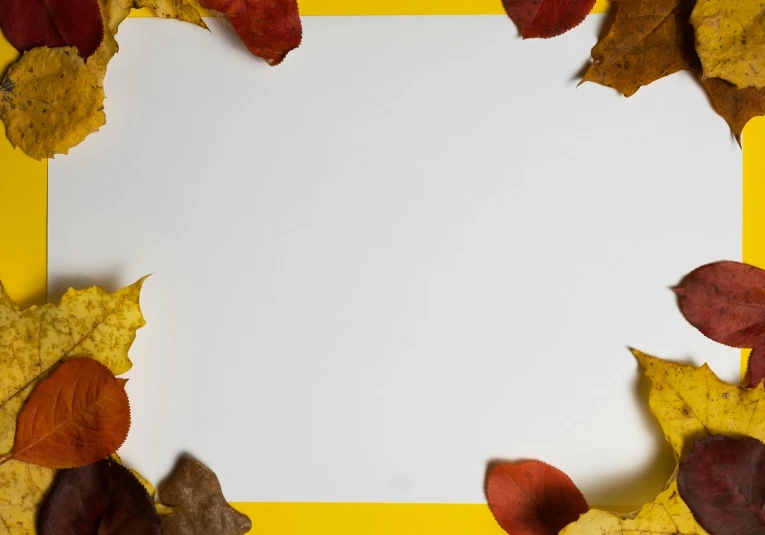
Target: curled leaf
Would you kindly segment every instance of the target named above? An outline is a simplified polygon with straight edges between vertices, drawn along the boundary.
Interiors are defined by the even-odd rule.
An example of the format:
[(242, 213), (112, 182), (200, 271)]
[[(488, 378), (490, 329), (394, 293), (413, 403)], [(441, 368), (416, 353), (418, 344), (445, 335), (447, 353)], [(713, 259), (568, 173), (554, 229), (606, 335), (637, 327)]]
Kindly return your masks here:
[(93, 464), (60, 472), (51, 491), (41, 507), (39, 522), (39, 535), (90, 535), (94, 534), (123, 535), (161, 535), (161, 525), (151, 499), (142, 485), (127, 469), (111, 459), (105, 459)]
[(503, 463), (493, 467), (488, 477), (487, 490), (489, 505), (496, 520), (505, 531), (514, 535), (556, 535), (567, 524), (576, 520), (588, 510), (587, 502), (577, 487), (566, 474), (554, 467), (539, 461), (530, 461), (519, 463)]
[(104, 37), (100, 9), (98, 0), (0, 0), (0, 28), (10, 43), (19, 51), (25, 51), (44, 46), (51, 47), (69, 46), (76, 47), (82, 57), (89, 57), (97, 48)]
[(595, 4), (595, 0), (503, 0), (503, 5), (508, 15), (518, 28), (523, 38), (548, 38), (560, 35), (579, 25), (590, 12)]
[(765, 271), (754, 266), (732, 261), (721, 261), (702, 266), (688, 274), (674, 290), (677, 295), (681, 311), (688, 322), (708, 337), (716, 341), (733, 347), (748, 348), (765, 345)]
[(161, 516), (162, 535), (243, 535), (249, 531), (252, 526), (249, 518), (230, 507), (223, 496), (219, 481), (215, 473), (199, 461), (192, 458), (187, 458), (180, 461), (173, 473), (157, 490), (163, 506), (173, 508)]
[(201, 0), (200, 5), (204, 8), (211, 9), (225, 16), (251, 53), (262, 58), (271, 65), (279, 65), (290, 51), (298, 47), (302, 39), (302, 27), (296, 0)]
[(12, 458), (52, 468), (71, 468), (93, 463), (113, 453), (125, 442), (130, 426), (130, 411), (128, 398), (124, 388), (126, 380), (115, 378), (108, 368), (92, 359), (84, 358), (66, 361), (52, 374), (38, 384), (19, 415), (13, 449)]
[(36, 48), (23, 54), (20, 60), (11, 66), (0, 87), (0, 117), (5, 124), (8, 138), (15, 147), (19, 147), (30, 156), (37, 159), (53, 157), (57, 153), (66, 154), (70, 148), (78, 144), (91, 133), (96, 131), (106, 122), (103, 110), (104, 92), (95, 76), (86, 68), (85, 64), (74, 48), (63, 47), (59, 48)]
[(690, 452), (680, 463), (678, 478), (678, 487), (681, 495), (699, 523), (712, 535), (738, 535), (763, 533), (765, 527), (765, 444), (751, 437), (734, 438), (716, 434), (696, 442)]

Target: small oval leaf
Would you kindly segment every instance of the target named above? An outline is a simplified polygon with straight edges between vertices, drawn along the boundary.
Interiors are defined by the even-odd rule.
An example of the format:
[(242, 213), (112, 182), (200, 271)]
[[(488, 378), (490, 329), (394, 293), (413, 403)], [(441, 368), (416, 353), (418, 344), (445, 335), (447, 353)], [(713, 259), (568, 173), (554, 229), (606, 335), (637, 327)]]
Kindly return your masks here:
[(130, 426), (130, 411), (128, 398), (124, 388), (126, 380), (115, 378), (109, 369), (92, 359), (84, 358), (71, 360), (64, 363), (37, 386), (19, 414), (13, 450), (11, 458), (53, 468), (71, 468), (93, 463), (115, 452), (125, 442)]
[(554, 467), (539, 461), (529, 461), (520, 463), (505, 463), (494, 466), (488, 477), (487, 490), (489, 505), (496, 520), (504, 530), (513, 535), (556, 535), (564, 526), (578, 519), (580, 515), (588, 511), (587, 502), (577, 487), (566, 474)]
[(560, 35), (579, 25), (590, 12), (595, 4), (595, 0), (586, 0), (575, 2), (568, 0), (503, 0), (503, 5), (508, 15), (518, 28), (523, 38), (548, 38)]

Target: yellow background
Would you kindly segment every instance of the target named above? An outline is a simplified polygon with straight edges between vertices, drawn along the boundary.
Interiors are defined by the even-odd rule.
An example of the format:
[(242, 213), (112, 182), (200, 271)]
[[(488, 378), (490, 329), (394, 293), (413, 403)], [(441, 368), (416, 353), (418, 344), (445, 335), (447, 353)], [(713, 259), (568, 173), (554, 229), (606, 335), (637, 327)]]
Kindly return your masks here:
[[(381, 504), (359, 503), (235, 503), (236, 507), (253, 518), (253, 533), (267, 535), (424, 535), (500, 535), (504, 533), (495, 523), (487, 506), (483, 504)], [(0, 198), (2, 202), (0, 213), (0, 277), (11, 297), (22, 306), (43, 302), (47, 293), (47, 163), (34, 161), (11, 147), (4, 134), (0, 136)], [(302, 15), (398, 15), (451, 14), (502, 14), (503, 10), (499, 0), (313, 0), (301, 0), (300, 5)], [(761, 246), (765, 238), (765, 212), (762, 207), (765, 196), (765, 182), (755, 179), (765, 174), (765, 154), (747, 148), (754, 146), (765, 146), (765, 118), (752, 120), (744, 131), (743, 172), (744, 187), (743, 210), (743, 261), (765, 267), (765, 247)], [(0, 36), (0, 73), (18, 56), (14, 49)], [(607, 8), (606, 0), (598, 0), (593, 11), (604, 12)], [(132, 16), (153, 16), (149, 10), (141, 10)]]

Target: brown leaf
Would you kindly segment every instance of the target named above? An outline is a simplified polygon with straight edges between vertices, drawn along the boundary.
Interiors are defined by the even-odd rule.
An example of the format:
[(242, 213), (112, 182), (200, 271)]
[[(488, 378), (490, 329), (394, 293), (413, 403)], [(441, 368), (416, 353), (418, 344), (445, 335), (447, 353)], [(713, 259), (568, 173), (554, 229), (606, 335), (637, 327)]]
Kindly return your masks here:
[(494, 466), (488, 477), (487, 490), (489, 505), (496, 520), (504, 530), (513, 535), (557, 535), (560, 530), (568, 524), (577, 520), (580, 515), (588, 512), (588, 506), (582, 494), (568, 476), (556, 468), (540, 461), (530, 461), (519, 463), (505, 463)]
[(748, 348), (765, 345), (765, 270), (735, 261), (721, 261), (702, 266), (689, 273), (674, 290), (678, 297), (678, 301), (681, 311), (688, 322), (708, 337), (716, 341), (733, 347)]
[(296, 0), (201, 0), (200, 5), (204, 8), (211, 9), (224, 15), (252, 54), (262, 58), (271, 65), (278, 65), (290, 51), (298, 47), (302, 39), (302, 27)]
[(224, 497), (217, 476), (197, 459), (187, 458), (180, 461), (174, 472), (158, 489), (159, 498), (164, 505), (172, 508), (172, 513), (161, 517), (163, 535), (243, 535), (252, 529), (250, 519), (229, 506)]
[(701, 526), (712, 535), (756, 535), (765, 532), (765, 491), (765, 444), (752, 437), (734, 438), (722, 435), (715, 435), (697, 441), (690, 452), (680, 463), (678, 478), (678, 488), (681, 496)]
[(116, 379), (109, 369), (92, 359), (84, 358), (66, 361), (51, 375), (38, 384), (19, 415), (11, 458), (53, 468), (70, 468), (90, 464), (115, 452), (124, 442), (130, 426), (130, 409), (127, 395), (124, 389), (125, 379)]
[(619, 0), (615, 5), (617, 10), (615, 19), (607, 35), (598, 42), (592, 50), (593, 62), (581, 82), (590, 81), (616, 89), (628, 97), (634, 94), (640, 87), (678, 71), (693, 69), (699, 64), (693, 46), (693, 29), (688, 23), (688, 18), (693, 6), (693, 0)]
[(739, 89), (733, 84), (719, 78), (704, 78), (699, 72), (699, 78), (706, 90), (715, 109), (719, 115), (725, 119), (739, 144), (741, 134), (746, 124), (751, 118), (765, 114), (765, 89), (749, 88)]
[(39, 535), (161, 535), (161, 525), (151, 498), (141, 483), (125, 468), (111, 459), (106, 459), (83, 467), (60, 471), (53, 488), (40, 509), (38, 527)]

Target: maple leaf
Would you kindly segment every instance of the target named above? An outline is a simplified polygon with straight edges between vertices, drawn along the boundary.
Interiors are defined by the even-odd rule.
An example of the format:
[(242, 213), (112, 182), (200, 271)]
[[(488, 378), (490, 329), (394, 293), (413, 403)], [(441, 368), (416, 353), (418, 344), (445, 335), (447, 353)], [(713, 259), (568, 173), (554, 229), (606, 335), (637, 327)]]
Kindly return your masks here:
[(765, 41), (762, 13), (765, 6), (765, 0), (698, 0), (689, 20), (695, 30), (696, 50), (701, 61), (704, 76), (708, 78), (720, 78), (728, 81), (740, 88), (752, 87), (761, 88), (765, 87), (765, 55), (761, 52)]
[(652, 385), (649, 396), (650, 411), (657, 417), (668, 441), (672, 446), (678, 458), (685, 456), (695, 441), (714, 434), (733, 436), (750, 436), (760, 440), (765, 439), (765, 391), (761, 385), (755, 389), (748, 389), (726, 383), (719, 379), (706, 364), (700, 367), (666, 361), (633, 349), (635, 355)]
[(739, 89), (733, 84), (719, 78), (705, 78), (699, 74), (700, 81), (706, 90), (714, 108), (719, 115), (725, 119), (739, 144), (742, 132), (746, 124), (751, 118), (765, 114), (765, 89), (749, 88)]
[(39, 512), (39, 535), (91, 535), (95, 533), (114, 535), (161, 535), (161, 524), (150, 497), (141, 483), (125, 467), (109, 458), (83, 467), (59, 471), (54, 485)]
[(88, 57), (97, 49), (104, 35), (98, 0), (0, 0), (0, 28), (11, 45), (21, 52), (44, 46), (51, 47), (67, 46), (76, 47), (82, 57)]
[(57, 153), (66, 153), (91, 133), (98, 130), (106, 122), (103, 110), (104, 92), (73, 47), (36, 48), (23, 54), (19, 61), (11, 66), (0, 87), (0, 117), (6, 125), (6, 133), (13, 146), (21, 148), (26, 154), (38, 160), (50, 157)]
[(126, 380), (115, 378), (109, 369), (92, 359), (84, 358), (65, 362), (38, 384), (19, 414), (11, 458), (53, 468), (72, 468), (93, 463), (113, 453), (125, 442), (130, 426), (130, 411), (128, 398), (124, 388)]
[(765, 271), (754, 266), (732, 261), (721, 261), (702, 266), (689, 273), (674, 290), (677, 295), (680, 308), (687, 321), (709, 338), (729, 346), (743, 348), (757, 347), (765, 344)]
[(635, 515), (624, 515), (593, 509), (583, 515), (579, 520), (564, 527), (559, 535), (632, 535), (636, 534), (645, 535), (707, 535), (705, 530), (698, 524), (689, 508), (681, 498), (677, 488), (677, 482), (673, 478), (664, 491), (660, 493), (654, 501), (644, 505)]
[(765, 517), (762, 512), (765, 507), (765, 444), (751, 437), (733, 438), (720, 435), (714, 435), (696, 442), (686, 457), (681, 461), (678, 476), (678, 487), (681, 496), (699, 523), (713, 535), (737, 535), (762, 533), (765, 528)]
[(181, 460), (169, 478), (159, 486), (158, 495), (163, 505), (170, 508), (170, 514), (162, 515), (162, 535), (243, 535), (251, 530), (251, 523), (248, 517), (229, 506), (224, 497), (217, 477), (213, 471), (194, 458), (186, 458)]
[(628, 97), (634, 94), (640, 87), (681, 70), (692, 70), (698, 63), (693, 47), (692, 29), (687, 22), (693, 0), (619, 0), (616, 4), (616, 17), (608, 32), (592, 49), (592, 62), (581, 82), (593, 82), (616, 89)]
[(590, 12), (595, 4), (595, 0), (503, 0), (503, 5), (508, 15), (518, 28), (523, 38), (548, 38), (560, 35), (579, 25)]
[[(0, 454), (7, 455), (12, 451), (18, 414), (39, 380), (58, 361), (87, 356), (105, 365), (115, 374), (123, 373), (132, 367), (126, 353), (135, 336), (135, 331), (144, 324), (139, 305), (140, 289), (144, 278), (112, 295), (97, 287), (76, 291), (70, 289), (58, 305), (33, 306), (20, 312), (18, 319), (0, 327), (0, 369), (5, 370), (0, 376)], [(53, 481), (55, 470), (11, 459), (0, 467), (0, 535), (31, 535), (35, 533), (35, 519), (38, 508)], [(14, 526), (13, 532), (4, 526)]]
[(302, 27), (296, 0), (200, 0), (200, 6), (213, 10), (226, 17), (229, 22), (251, 53), (262, 58), (272, 66), (281, 63), (287, 54), (300, 45), (302, 38)]
[(539, 461), (530, 461), (519, 463), (505, 463), (494, 466), (489, 474), (487, 482), (487, 494), (489, 505), (496, 520), (505, 531), (514, 535), (556, 535), (567, 524), (578, 519), (580, 515), (588, 511), (587, 502), (577, 487), (566, 474), (554, 467)]

